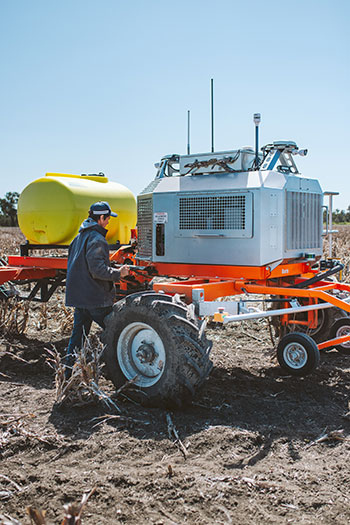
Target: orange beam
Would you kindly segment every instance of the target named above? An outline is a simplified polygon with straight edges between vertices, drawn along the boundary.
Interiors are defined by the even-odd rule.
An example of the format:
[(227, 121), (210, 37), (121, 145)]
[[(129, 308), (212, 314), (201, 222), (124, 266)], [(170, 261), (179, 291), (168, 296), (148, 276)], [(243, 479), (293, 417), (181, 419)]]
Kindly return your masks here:
[(17, 268), (9, 267), (0, 267), (0, 284), (3, 284), (8, 281), (15, 280), (17, 275), (19, 273)]
[(37, 268), (65, 269), (67, 268), (67, 258), (55, 257), (40, 257), (22, 256), (18, 256), (8, 256), (8, 261), (9, 265), (18, 266), (32, 267)]
[(318, 349), (321, 350), (325, 348), (327, 348), (339, 345), (350, 341), (350, 334), (348, 335), (347, 335), (340, 337), (318, 344)]
[[(310, 272), (310, 263), (281, 264), (273, 270), (268, 266), (234, 266), (216, 265), (194, 264), (166, 263), (155, 262), (151, 264), (157, 269), (159, 275), (166, 275), (176, 277), (189, 277), (225, 279), (265, 280), (269, 278), (274, 278), (305, 274)], [(138, 260), (140, 265), (150, 265), (149, 261)]]
[(56, 274), (56, 269), (48, 269), (25, 267), (27, 268), (19, 267), (14, 267), (6, 266), (0, 268), (0, 284), (3, 284), (9, 281), (17, 281), (31, 279), (39, 279), (47, 277), (54, 277)]
[(350, 291), (350, 285), (339, 283), (334, 283), (330, 285), (308, 289), (290, 288), (284, 287), (266, 286), (238, 281), (236, 281), (236, 288), (243, 290), (245, 290), (250, 293), (280, 295), (284, 296), (299, 297), (317, 298), (329, 303), (350, 313), (350, 304), (324, 291), (324, 289), (329, 290), (339, 289), (338, 290)]
[(173, 294), (177, 293), (181, 295), (185, 296), (186, 300), (190, 302), (192, 301), (192, 289), (204, 289), (204, 300), (211, 301), (223, 296), (228, 296), (236, 294), (235, 287), (235, 281), (217, 281), (213, 282), (195, 281), (187, 281), (185, 282), (154, 283), (152, 288), (156, 291), (163, 291), (167, 293)]
[(302, 262), (304, 263), (282, 264), (278, 266), (273, 270), (272, 270), (268, 276), (270, 278), (284, 277), (300, 275), (309, 273), (311, 269), (309, 263)]
[[(264, 280), (271, 278), (284, 277), (294, 275), (300, 275), (310, 271), (310, 267), (308, 263), (300, 263), (279, 265), (278, 267), (271, 271), (269, 266), (256, 267), (252, 266), (230, 266), (187, 264), (182, 264), (160, 263), (151, 263), (157, 270), (160, 275), (171, 275), (175, 277), (194, 277), (212, 279), (227, 279)], [(43, 268), (67, 269), (67, 257), (45, 257), (21, 256), (13, 255), (8, 257), (9, 265), (18, 266), (27, 266)], [(125, 259), (126, 255), (122, 249), (111, 254), (111, 260), (118, 259), (119, 252)], [(145, 265), (150, 266), (150, 261), (144, 261)], [(126, 254), (129, 258), (133, 259), (133, 254)]]

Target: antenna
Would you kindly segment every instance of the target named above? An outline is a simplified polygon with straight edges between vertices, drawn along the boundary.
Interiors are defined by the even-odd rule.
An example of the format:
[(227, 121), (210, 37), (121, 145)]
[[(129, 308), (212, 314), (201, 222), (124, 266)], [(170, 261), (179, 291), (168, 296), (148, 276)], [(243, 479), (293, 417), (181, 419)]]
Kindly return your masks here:
[(211, 79), (211, 152), (214, 152), (214, 108), (213, 93), (214, 89), (213, 84), (213, 79)]
[(261, 121), (261, 114), (259, 113), (255, 113), (253, 117), (253, 118), (255, 125), (255, 168), (258, 169), (259, 165), (259, 125)]
[(188, 110), (187, 115), (187, 153), (189, 156), (190, 152), (190, 110)]

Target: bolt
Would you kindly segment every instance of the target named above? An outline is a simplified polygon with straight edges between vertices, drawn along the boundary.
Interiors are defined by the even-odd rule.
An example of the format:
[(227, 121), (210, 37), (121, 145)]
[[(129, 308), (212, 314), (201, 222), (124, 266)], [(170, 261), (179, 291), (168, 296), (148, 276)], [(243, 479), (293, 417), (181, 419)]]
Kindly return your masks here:
[(151, 343), (147, 343), (143, 340), (142, 343), (139, 347), (136, 352), (136, 354), (141, 363), (150, 363), (155, 360), (156, 355), (153, 344)]

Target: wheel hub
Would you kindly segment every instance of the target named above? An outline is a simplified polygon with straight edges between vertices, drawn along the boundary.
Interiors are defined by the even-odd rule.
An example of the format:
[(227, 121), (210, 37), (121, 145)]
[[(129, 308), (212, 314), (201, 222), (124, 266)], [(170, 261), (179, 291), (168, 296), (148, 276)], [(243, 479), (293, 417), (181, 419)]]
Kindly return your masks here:
[(306, 364), (307, 360), (307, 353), (303, 345), (298, 343), (294, 342), (287, 345), (284, 350), (284, 357), (285, 361), (291, 368), (298, 369), (302, 368)]
[(136, 356), (137, 356), (141, 363), (152, 363), (156, 357), (157, 355), (155, 351), (154, 345), (151, 343), (147, 343), (146, 341), (142, 341), (141, 345), (139, 347), (136, 352)]
[(120, 368), (125, 376), (128, 380), (134, 379), (136, 375), (135, 385), (142, 387), (149, 387), (156, 383), (162, 375), (165, 367), (166, 359), (166, 354), (163, 342), (156, 330), (146, 323), (138, 322), (134, 322), (126, 326), (122, 331), (119, 337), (117, 345), (117, 356)]
[[(337, 338), (340, 337), (346, 336), (350, 334), (350, 326), (348, 325), (344, 325), (337, 330), (336, 335)], [(349, 349), (350, 347), (350, 341), (348, 342), (342, 343), (341, 346), (347, 349)]]

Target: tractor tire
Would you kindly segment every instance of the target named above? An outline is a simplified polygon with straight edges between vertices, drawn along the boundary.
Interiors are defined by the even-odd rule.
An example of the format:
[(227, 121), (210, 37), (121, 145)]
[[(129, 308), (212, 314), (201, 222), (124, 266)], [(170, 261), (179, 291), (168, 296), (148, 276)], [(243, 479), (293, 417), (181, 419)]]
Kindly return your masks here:
[(318, 365), (320, 361), (320, 353), (314, 340), (309, 336), (303, 333), (294, 332), (286, 335), (279, 342), (277, 350), (277, 358), (281, 367), (292, 375), (299, 376), (304, 376), (310, 374)]
[(196, 319), (193, 309), (182, 302), (177, 297), (153, 292), (142, 292), (128, 296), (115, 304), (112, 313), (105, 319), (105, 329), (102, 335), (102, 340), (105, 345), (104, 358), (108, 376), (117, 388), (132, 380), (132, 388), (128, 392), (128, 396), (146, 406), (155, 406), (169, 408), (178, 408), (189, 401), (208, 376), (213, 366), (209, 356), (212, 344), (206, 337), (204, 331), (205, 326)]

